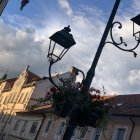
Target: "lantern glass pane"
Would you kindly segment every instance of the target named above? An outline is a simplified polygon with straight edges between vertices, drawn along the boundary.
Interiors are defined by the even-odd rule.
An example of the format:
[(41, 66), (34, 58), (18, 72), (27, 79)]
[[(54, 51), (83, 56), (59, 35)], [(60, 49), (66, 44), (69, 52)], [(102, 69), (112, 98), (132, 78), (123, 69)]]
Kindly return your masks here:
[(61, 59), (66, 50), (67, 49), (65, 49), (61, 46), (59, 44), (55, 44), (55, 41), (54, 43), (52, 40), (50, 49), (49, 54), (49, 58), (52, 60), (57, 61)]

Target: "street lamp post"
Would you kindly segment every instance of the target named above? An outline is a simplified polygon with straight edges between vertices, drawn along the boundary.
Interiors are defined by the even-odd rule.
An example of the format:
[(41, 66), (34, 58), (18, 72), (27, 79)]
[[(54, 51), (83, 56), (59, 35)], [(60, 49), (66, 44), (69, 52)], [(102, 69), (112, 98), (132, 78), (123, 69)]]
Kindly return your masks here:
[[(134, 30), (134, 25), (136, 24), (140, 26), (140, 14), (130, 20), (134, 21), (133, 22), (133, 36), (134, 36), (137, 43), (135, 44), (137, 45), (130, 49), (128, 49), (122, 48), (121, 45), (127, 46), (127, 43), (124, 42), (122, 37), (120, 37), (120, 41), (118, 42), (117, 43), (113, 37), (113, 29), (116, 24), (117, 24), (119, 29), (123, 28), (122, 27), (122, 24), (119, 22), (113, 22), (115, 16), (121, 0), (116, 0), (110, 16), (100, 42), (98, 48), (91, 66), (87, 73), (86, 77), (83, 81), (83, 87), (82, 92), (88, 92), (89, 89), (92, 81), (95, 75), (95, 70), (99, 60), (101, 54), (104, 46), (106, 45), (104, 44), (111, 44), (123, 51), (130, 52), (131, 52), (134, 54), (135, 58), (137, 54), (133, 51), (139, 46), (140, 42), (140, 31), (136, 32)], [(72, 35), (72, 34), (69, 33), (71, 30), (69, 25), (68, 27), (66, 27), (62, 30), (57, 32), (50, 37), (50, 43), (47, 57), (48, 57), (50, 62), (49, 71), (50, 80), (53, 85), (58, 88), (58, 87), (54, 82), (52, 79), (51, 72), (51, 66), (55, 63), (62, 59), (62, 58), (71, 47), (76, 44), (76, 43)], [(59, 55), (54, 53), (55, 47), (56, 49), (56, 44), (62, 47), (63, 49), (60, 53)], [(110, 33), (111, 41), (106, 41), (106, 40), (110, 30)], [(52, 42), (53, 40), (53, 44), (52, 46)], [(77, 69), (77, 70), (81, 72), (81, 71)], [(58, 49), (57, 51), (59, 52)]]
[[(101, 40), (97, 51), (95, 57), (91, 66), (91, 67), (87, 73), (86, 77), (83, 81), (83, 85), (82, 92), (86, 93), (86, 91), (87, 93), (89, 89), (93, 78), (95, 74), (95, 69), (97, 65), (99, 59), (102, 51), (105, 44), (106, 39), (108, 35), (109, 31), (113, 21), (118, 8), (120, 3), (120, 0), (116, 0), (116, 2), (113, 9), (108, 22), (103, 35)], [(64, 134), (63, 140), (71, 140), (71, 138), (73, 134), (75, 127), (76, 126), (68, 126), (67, 130), (66, 128), (65, 136)]]
[[(140, 31), (136, 33), (134, 33), (134, 23), (138, 24), (139, 26), (140, 24), (140, 15), (137, 16), (131, 19), (133, 22), (133, 35), (135, 38), (135, 39), (137, 42), (136, 46), (131, 49), (124, 49), (119, 46), (122, 45), (122, 44), (126, 46), (128, 45), (124, 42), (122, 37), (120, 37), (120, 41), (119, 43), (115, 41), (113, 37), (112, 30), (115, 24), (118, 24), (119, 29), (123, 28), (122, 27), (121, 23), (119, 22), (115, 22), (113, 23), (114, 18), (116, 14), (118, 8), (121, 0), (116, 0), (115, 4), (114, 5), (113, 9), (107, 24), (101, 40), (99, 46), (95, 55), (95, 57), (90, 68), (87, 73), (85, 80), (83, 82), (83, 88), (82, 92), (88, 92), (89, 89), (92, 81), (95, 75), (95, 70), (99, 59), (102, 52), (103, 48), (105, 45), (105, 44), (109, 43), (115, 46), (121, 50), (129, 52), (132, 52), (134, 54), (135, 58), (137, 54), (134, 51), (138, 46), (140, 42)], [(110, 30), (110, 34), (112, 42), (106, 42), (106, 40), (109, 32)]]
[[(134, 29), (134, 24), (136, 24), (140, 26), (140, 15), (137, 16), (131, 19), (133, 22), (133, 36), (134, 36), (137, 43), (136, 44), (132, 49), (125, 49), (120, 46), (122, 45), (126, 46), (128, 45), (124, 42), (122, 37), (121, 36), (119, 42), (116, 42), (114, 38), (113, 37), (113, 33), (112, 33), (114, 25), (116, 25), (117, 24), (119, 29), (123, 28), (120, 22), (113, 22), (115, 16), (121, 0), (116, 0), (110, 16), (108, 21), (104, 32), (100, 42), (99, 46), (95, 55), (95, 57), (89, 70), (87, 73), (86, 78), (85, 77), (82, 83), (83, 84), (82, 88), (83, 87), (81, 92), (84, 93), (88, 93), (88, 91), (90, 87), (92, 81), (95, 75), (95, 70), (101, 54), (104, 46), (106, 45), (104, 44), (111, 44), (115, 46), (121, 50), (128, 52), (132, 52), (134, 54), (135, 58), (137, 54), (133, 51), (139, 46), (140, 42), (140, 30), (139, 32), (135, 32)], [(61, 34), (60, 36), (60, 41), (58, 36), (55, 37), (57, 38), (56, 40), (52, 37), (49, 38), (54, 41), (54, 45), (52, 49), (52, 51), (50, 51), (50, 46), (49, 49), (48, 57), (50, 61), (49, 73), (50, 79), (50, 80), (54, 86), (55, 86), (58, 88), (56, 84), (54, 83), (52, 78), (51, 75), (51, 66), (58, 61), (62, 59), (61, 58), (65, 55), (60, 55), (63, 53), (65, 54), (69, 49), (71, 46), (75, 44), (76, 44), (73, 38), (72, 39), (72, 40), (70, 38), (67, 40), (71, 40), (70, 42), (72, 41), (72, 45), (70, 46), (68, 47), (64, 46), (68, 44), (61, 38)], [(65, 134), (63, 138), (63, 140), (70, 140), (73, 134), (73, 133), (75, 126), (71, 126), (73, 127), (68, 127)], [(62, 51), (59, 56), (55, 55), (54, 54), (55, 43), (59, 44), (60, 45), (65, 49), (66, 49), (66, 52)], [(110, 30), (110, 33), (111, 41), (106, 41), (107, 37), (109, 33)], [(63, 29), (68, 33), (70, 32), (69, 27), (69, 26)], [(66, 33), (63, 37), (66, 35), (67, 37)], [(50, 44), (51, 46), (51, 41)], [(55, 58), (52, 58), (53, 57)]]
[[(50, 41), (48, 53), (47, 57), (48, 57), (50, 63), (49, 68), (49, 79), (52, 84), (58, 89), (59, 89), (58, 85), (54, 82), (51, 74), (51, 69), (52, 65), (61, 60), (62, 58), (71, 47), (77, 43), (75, 41), (72, 34), (70, 34), (71, 30), (69, 25), (68, 27), (63, 27), (65, 28), (61, 30), (56, 32), (57, 33), (55, 33), (50, 37)], [(56, 46), (59, 47), (59, 51), (56, 47)]]

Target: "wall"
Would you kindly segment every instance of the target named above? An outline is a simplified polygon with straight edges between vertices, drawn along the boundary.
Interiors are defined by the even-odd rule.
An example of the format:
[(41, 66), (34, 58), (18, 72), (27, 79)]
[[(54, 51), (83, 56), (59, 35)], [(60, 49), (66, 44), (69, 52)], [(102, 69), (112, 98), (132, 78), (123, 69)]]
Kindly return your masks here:
[[(109, 122), (107, 127), (103, 132), (101, 136), (100, 140), (115, 140), (115, 137), (117, 128), (125, 128), (126, 130), (124, 137), (124, 140), (129, 140), (130, 135), (132, 128), (132, 122), (130, 121), (130, 117), (120, 116), (114, 116)], [(133, 131), (131, 140), (139, 140), (140, 136), (139, 129), (140, 131), (140, 117), (133, 117), (132, 119), (134, 120), (135, 124), (134, 130)]]
[[(56, 116), (51, 114), (47, 114), (46, 118), (42, 126), (38, 136), (37, 140), (46, 140), (44, 139), (50, 140), (54, 140), (55, 138), (56, 132), (58, 128), (61, 121), (67, 122), (66, 121), (66, 119), (64, 118), (60, 118)], [(53, 122), (46, 136), (44, 133), (48, 120), (49, 120), (52, 119), (53, 121)]]
[[(27, 116), (21, 115), (17, 115), (12, 122), (10, 130), (10, 132), (7, 137), (6, 140), (16, 140), (17, 138), (22, 140), (26, 139), (25, 140), (29, 139), (27, 140), (34, 140), (39, 129), (43, 118), (42, 116), (32, 115), (34, 116), (30, 115), (32, 116), (28, 115)], [(36, 130), (34, 134), (30, 133), (30, 130), (32, 126), (33, 122), (38, 122), (38, 124)], [(28, 121), (28, 123), (24, 132), (21, 131), (24, 123), (26, 121)], [(14, 126), (15, 126), (17, 120), (20, 120), (20, 122), (17, 130), (14, 130)]]
[[(45, 97), (47, 92), (51, 90), (49, 89), (54, 86), (49, 80), (50, 79), (44, 79), (46, 80), (37, 81), (35, 84), (35, 89), (32, 94), (31, 97), (31, 98), (35, 98), (37, 99), (42, 97), (43, 98)], [(71, 79), (73, 83), (75, 82), (76, 78), (76, 76), (74, 72), (70, 71), (71, 72), (67, 72), (59, 75), (55, 75), (53, 78), (54, 82), (58, 85), (60, 85), (58, 86), (62, 85), (62, 83), (59, 79), (61, 78), (66, 79)], [(27, 106), (31, 106), (37, 103), (38, 102), (30, 100)]]

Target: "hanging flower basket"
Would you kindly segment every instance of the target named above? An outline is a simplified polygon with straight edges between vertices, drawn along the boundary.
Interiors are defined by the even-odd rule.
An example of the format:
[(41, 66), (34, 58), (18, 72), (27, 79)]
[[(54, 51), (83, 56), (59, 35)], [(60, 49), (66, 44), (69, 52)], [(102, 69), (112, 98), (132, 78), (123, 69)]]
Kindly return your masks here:
[(31, 99), (39, 104), (42, 102), (45, 104), (50, 103), (48, 104), (52, 103), (52, 106), (54, 110), (53, 113), (60, 117), (68, 117), (70, 118), (69, 123), (70, 125), (77, 126), (85, 126), (98, 127), (105, 124), (109, 109), (109, 107), (104, 105), (106, 104), (100, 94), (100, 91), (93, 88), (90, 88), (89, 92), (87, 93), (85, 93), (81, 92), (82, 88), (82, 85), (79, 83), (77, 83), (73, 85), (71, 84), (64, 84), (63, 86), (59, 87), (59, 90), (54, 87), (51, 88), (49, 92), (47, 92), (45, 98), (43, 99)]
[[(64, 117), (69, 116), (70, 120), (69, 123), (72, 125), (84, 126), (88, 126), (97, 127), (97, 125), (99, 126), (104, 119), (108, 114), (108, 109), (109, 109), (106, 105), (105, 107), (104, 101), (100, 95), (100, 94), (99, 90), (95, 90), (94, 88), (91, 88), (88, 93), (82, 93), (81, 90), (81, 85), (82, 84), (78, 83), (75, 85), (71, 85), (63, 87), (60, 87), (60, 90), (53, 93), (53, 101), (54, 113), (59, 116), (62, 117)], [(93, 96), (91, 93), (93, 93), (94, 92)]]

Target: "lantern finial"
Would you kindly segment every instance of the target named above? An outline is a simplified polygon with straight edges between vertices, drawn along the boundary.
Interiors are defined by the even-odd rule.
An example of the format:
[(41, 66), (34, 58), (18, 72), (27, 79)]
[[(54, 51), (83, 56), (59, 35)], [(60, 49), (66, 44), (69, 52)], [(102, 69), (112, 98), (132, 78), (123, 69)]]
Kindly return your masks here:
[(70, 25), (67, 26), (69, 27), (64, 27), (64, 30), (69, 33), (70, 31), (71, 33)]

